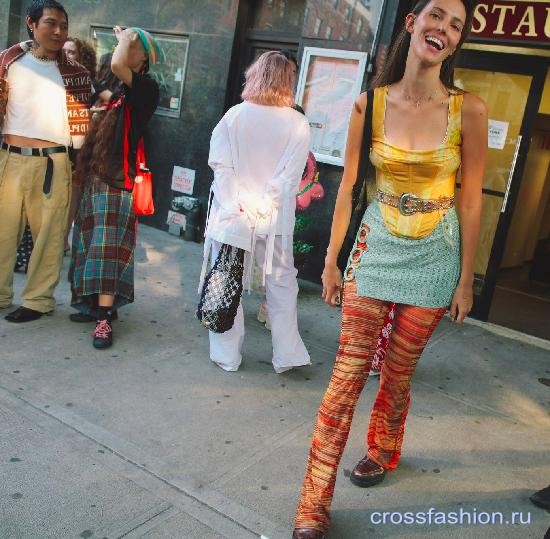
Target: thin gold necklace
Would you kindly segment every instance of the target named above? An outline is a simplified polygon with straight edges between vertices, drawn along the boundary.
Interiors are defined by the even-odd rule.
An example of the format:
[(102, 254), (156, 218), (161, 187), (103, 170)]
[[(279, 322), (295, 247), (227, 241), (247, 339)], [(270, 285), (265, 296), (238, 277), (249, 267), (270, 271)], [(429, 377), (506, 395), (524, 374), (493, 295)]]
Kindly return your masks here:
[(419, 109), (423, 101), (425, 104), (433, 99), (433, 94), (431, 94), (426, 97), (420, 97), (417, 99), (408, 94), (408, 93), (404, 92), (404, 97), (405, 101), (411, 102), (415, 104), (416, 108)]

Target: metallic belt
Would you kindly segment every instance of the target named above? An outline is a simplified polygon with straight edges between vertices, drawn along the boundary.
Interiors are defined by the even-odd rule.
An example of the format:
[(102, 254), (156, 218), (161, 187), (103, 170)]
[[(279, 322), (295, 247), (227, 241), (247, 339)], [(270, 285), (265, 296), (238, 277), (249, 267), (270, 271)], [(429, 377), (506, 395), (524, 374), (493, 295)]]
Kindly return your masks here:
[(401, 214), (407, 216), (416, 213), (428, 213), (443, 209), (450, 209), (454, 204), (454, 197), (446, 197), (442, 196), (437, 199), (423, 199), (411, 193), (405, 193), (397, 195), (386, 193), (378, 189), (377, 191), (376, 198), (381, 203), (397, 208)]
[(21, 147), (10, 145), (4, 142), (3, 142), (1, 147), (8, 152), (15, 153), (26, 156), (39, 156), (48, 158), (43, 187), (43, 191), (46, 195), (50, 193), (53, 176), (53, 161), (50, 156), (51, 154), (60, 153), (67, 153), (69, 149), (65, 146), (59, 146), (35, 148), (29, 147)]

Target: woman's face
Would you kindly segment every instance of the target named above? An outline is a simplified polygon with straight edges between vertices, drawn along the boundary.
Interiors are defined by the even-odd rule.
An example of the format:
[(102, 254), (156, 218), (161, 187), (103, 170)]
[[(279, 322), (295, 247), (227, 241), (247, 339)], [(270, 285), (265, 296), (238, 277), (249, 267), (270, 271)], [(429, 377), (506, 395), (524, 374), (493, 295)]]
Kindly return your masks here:
[(70, 61), (78, 61), (78, 51), (76, 45), (73, 41), (66, 41), (63, 47)]
[(411, 50), (421, 61), (432, 65), (441, 63), (454, 52), (460, 41), (466, 20), (466, 10), (461, 0), (431, 0), (418, 15), (411, 14), (407, 15), (406, 22), (407, 31), (411, 33)]

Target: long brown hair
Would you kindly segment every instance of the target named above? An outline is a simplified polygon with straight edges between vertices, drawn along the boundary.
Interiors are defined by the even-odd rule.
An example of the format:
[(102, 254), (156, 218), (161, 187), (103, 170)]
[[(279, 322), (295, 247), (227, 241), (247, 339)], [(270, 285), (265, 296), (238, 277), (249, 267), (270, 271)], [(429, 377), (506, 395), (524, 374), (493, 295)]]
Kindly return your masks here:
[[(90, 127), (85, 139), (82, 147), (78, 153), (77, 164), (75, 172), (75, 176), (81, 180), (85, 180), (91, 173), (96, 173), (102, 176), (107, 176), (108, 172), (107, 167), (110, 162), (109, 155), (114, 142), (115, 128), (118, 115), (116, 109), (112, 109), (98, 112), (94, 114), (90, 123)], [(112, 96), (111, 103), (117, 100), (120, 94)]]
[[(372, 83), (372, 87), (384, 86), (397, 82), (403, 78), (405, 71), (405, 67), (411, 40), (411, 35), (404, 25), (390, 49), (386, 63), (380, 73)], [(454, 70), (459, 52), (471, 29), (474, 9), (475, 5), (475, 0), (461, 0), (464, 6), (466, 13), (466, 18), (459, 42), (454, 52), (443, 61), (440, 72), (440, 79), (447, 89), (456, 89), (454, 82)], [(415, 15), (419, 15), (424, 10), (431, 0), (419, 0), (414, 6), (410, 12)]]

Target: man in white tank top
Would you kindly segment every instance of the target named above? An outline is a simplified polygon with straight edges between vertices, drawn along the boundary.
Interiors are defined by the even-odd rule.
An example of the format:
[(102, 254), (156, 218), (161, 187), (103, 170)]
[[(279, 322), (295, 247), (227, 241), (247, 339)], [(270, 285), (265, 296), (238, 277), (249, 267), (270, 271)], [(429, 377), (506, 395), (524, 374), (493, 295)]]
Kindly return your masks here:
[[(3, 136), (0, 152), (0, 309), (11, 307), (13, 296), (13, 272), (17, 247), (27, 220), (35, 243), (29, 264), (26, 285), (22, 293), (23, 305), (5, 317), (10, 322), (28, 322), (53, 311), (55, 303), (53, 293), (59, 279), (62, 262), (71, 184), (71, 166), (68, 153), (69, 145), (82, 141), (88, 124), (88, 113), (85, 88), (89, 85), (89, 73), (76, 63), (72, 63), (63, 55), (62, 48), (68, 34), (68, 16), (62, 5), (52, 0), (35, 0), (28, 9), (26, 21), (32, 42), (24, 42), (0, 53), (0, 126)], [(82, 88), (80, 96), (75, 88)]]

